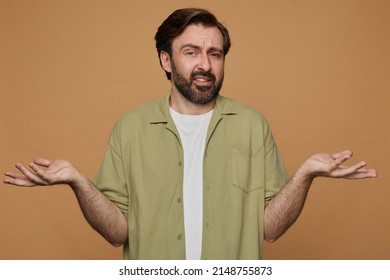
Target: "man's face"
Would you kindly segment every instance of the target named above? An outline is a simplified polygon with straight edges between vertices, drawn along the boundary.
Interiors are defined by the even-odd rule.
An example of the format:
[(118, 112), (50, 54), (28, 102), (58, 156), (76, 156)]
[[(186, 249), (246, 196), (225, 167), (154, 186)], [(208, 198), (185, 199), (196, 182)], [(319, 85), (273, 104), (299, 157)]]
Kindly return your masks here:
[(183, 33), (174, 40), (172, 44), (171, 71), (171, 77), (173, 84), (173, 90), (177, 90), (189, 101), (196, 104), (206, 104), (214, 100), (219, 93), (222, 86), (224, 75), (224, 64), (223, 41), (222, 35), (217, 27), (205, 27), (201, 25), (189, 25)]

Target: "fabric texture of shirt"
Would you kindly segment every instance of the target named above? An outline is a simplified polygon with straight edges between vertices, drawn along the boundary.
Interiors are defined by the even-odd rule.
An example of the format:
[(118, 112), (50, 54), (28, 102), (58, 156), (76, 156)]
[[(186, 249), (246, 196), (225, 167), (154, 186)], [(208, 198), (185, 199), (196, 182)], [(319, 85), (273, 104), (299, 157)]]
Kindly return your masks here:
[[(128, 220), (128, 240), (123, 247), (124, 259), (186, 259), (185, 244), (183, 203), (183, 171), (184, 159), (180, 137), (169, 112), (169, 94), (160, 100), (136, 108), (124, 114), (116, 123), (112, 131), (103, 161), (94, 181), (96, 187), (118, 206)], [(264, 233), (264, 209), (266, 205), (288, 180), (287, 173), (276, 146), (269, 126), (262, 114), (226, 97), (219, 96), (216, 101), (206, 137), (203, 171), (203, 220), (202, 259), (261, 259)]]

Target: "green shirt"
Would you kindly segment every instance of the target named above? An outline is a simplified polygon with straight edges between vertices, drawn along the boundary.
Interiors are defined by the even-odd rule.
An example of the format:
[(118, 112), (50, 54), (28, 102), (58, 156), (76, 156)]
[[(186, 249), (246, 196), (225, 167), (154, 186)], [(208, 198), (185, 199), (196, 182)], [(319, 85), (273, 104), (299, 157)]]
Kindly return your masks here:
[[(114, 126), (106, 153), (100, 169), (95, 179), (95, 185), (111, 200), (117, 205), (127, 218), (129, 236), (124, 248), (124, 259), (185, 259), (185, 240), (183, 208), (182, 202), (183, 192), (183, 153), (179, 135), (169, 112), (169, 93), (161, 100), (141, 106), (124, 114)], [(260, 259), (262, 255), (264, 209), (266, 204), (287, 182), (288, 176), (278, 152), (268, 124), (262, 114), (246, 107), (238, 102), (218, 96), (207, 134), (203, 171), (203, 226), (202, 259)]]

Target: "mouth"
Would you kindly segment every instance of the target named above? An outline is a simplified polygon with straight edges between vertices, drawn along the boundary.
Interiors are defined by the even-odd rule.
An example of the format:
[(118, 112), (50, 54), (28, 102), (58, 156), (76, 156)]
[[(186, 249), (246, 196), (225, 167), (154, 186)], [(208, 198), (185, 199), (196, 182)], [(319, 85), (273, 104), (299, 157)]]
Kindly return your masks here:
[(199, 78), (194, 78), (193, 81), (196, 85), (201, 86), (211, 86), (213, 82), (211, 79), (203, 77), (197, 77)]
[(192, 79), (193, 83), (197, 85), (197, 86), (206, 87), (212, 86), (215, 80), (215, 78), (212, 74), (208, 73), (204, 73), (200, 74), (199, 73), (195, 75), (193, 75)]

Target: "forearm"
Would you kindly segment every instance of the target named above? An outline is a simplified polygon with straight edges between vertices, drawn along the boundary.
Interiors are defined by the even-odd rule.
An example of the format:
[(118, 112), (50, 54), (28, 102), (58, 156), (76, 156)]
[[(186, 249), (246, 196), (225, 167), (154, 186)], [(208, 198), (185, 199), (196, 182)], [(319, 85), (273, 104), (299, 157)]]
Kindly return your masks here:
[(300, 168), (289, 180), (283, 188), (269, 203), (265, 208), (264, 223), (264, 239), (270, 242), (274, 242), (296, 221), (302, 210), (310, 187), (314, 178), (310, 176), (302, 170)]
[(91, 226), (113, 245), (117, 247), (123, 245), (126, 241), (128, 237), (128, 228), (126, 218), (116, 205), (100, 192), (84, 175), (80, 174), (78, 180), (74, 183), (70, 184), (76, 196), (83, 214)]
[(264, 238), (270, 242), (274, 241), (278, 238), (295, 222), (302, 210), (306, 199), (307, 194), (314, 178), (319, 176), (323, 177), (353, 179), (375, 178), (378, 170), (366, 168), (366, 163), (363, 161), (351, 166), (341, 165), (352, 156), (352, 152), (348, 150), (331, 154), (322, 153), (314, 155), (304, 162), (304, 163), (291, 178), (284, 188), (275, 196), (267, 206), (265, 210), (265, 217), (264, 225), (265, 229)]
[(75, 193), (82, 211), (87, 220), (95, 230), (96, 230), (114, 246), (122, 246), (128, 237), (127, 223), (126, 219), (117, 206), (100, 192), (95, 186), (68, 161), (62, 160), (55, 160), (53, 161), (41, 158), (38, 158), (28, 165), (34, 171), (31, 171), (19, 163), (16, 166), (22, 173), (6, 172), (6, 177), (4, 182), (8, 184), (27, 187), (66, 184), (70, 185)]

